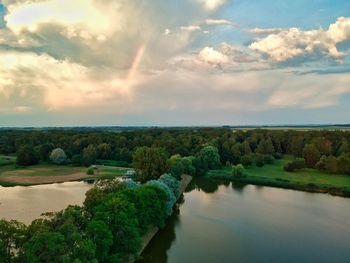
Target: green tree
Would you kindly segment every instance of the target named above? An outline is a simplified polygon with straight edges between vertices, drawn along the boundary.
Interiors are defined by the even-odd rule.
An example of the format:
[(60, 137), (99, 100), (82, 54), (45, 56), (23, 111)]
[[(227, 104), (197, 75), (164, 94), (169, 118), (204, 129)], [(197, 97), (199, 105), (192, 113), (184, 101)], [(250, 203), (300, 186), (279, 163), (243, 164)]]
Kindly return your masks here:
[(143, 182), (147, 182), (148, 180), (157, 179), (164, 173), (166, 172), (168, 167), (167, 164), (167, 158), (168, 156), (166, 152), (163, 148), (147, 147), (141, 147), (136, 149), (133, 155), (133, 167), (136, 172), (136, 177), (139, 181)]
[(255, 161), (255, 165), (258, 167), (263, 167), (265, 164), (264, 155), (262, 154), (257, 153), (256, 155), (255, 153), (255, 159), (254, 157)]
[(208, 169), (215, 169), (220, 168), (220, 156), (216, 147), (212, 146), (207, 146), (203, 148), (202, 148), (200, 152), (199, 151), (199, 156), (203, 163), (204, 163), (207, 165)]
[(320, 153), (316, 147), (312, 144), (308, 144), (304, 147), (303, 152), (303, 156), (305, 160), (307, 168), (308, 167), (313, 168), (319, 160), (321, 156)]
[(273, 144), (270, 138), (265, 139), (261, 140), (259, 144), (258, 145), (256, 152), (261, 154), (268, 155), (266, 154), (273, 155), (275, 151), (274, 148)]
[(54, 145), (51, 143), (46, 143), (42, 145), (39, 148), (39, 150), (40, 160), (44, 162), (48, 162), (49, 160), (49, 156), (53, 149), (54, 149)]
[(234, 176), (236, 178), (242, 178), (247, 176), (247, 173), (243, 165), (242, 164), (238, 164), (237, 166), (233, 165), (231, 171), (232, 176)]
[(57, 148), (53, 150), (50, 155), (50, 159), (54, 164), (61, 165), (66, 163), (67, 161), (67, 156), (63, 149), (59, 148)]
[(96, 247), (96, 257), (99, 263), (100, 262), (106, 262), (109, 252), (111, 245), (112, 247), (113, 241), (113, 236), (107, 225), (103, 221), (99, 220), (92, 220), (89, 224), (87, 228), (87, 232), (90, 238), (95, 245)]
[(35, 151), (33, 147), (28, 145), (23, 145), (25, 146), (20, 147), (18, 151), (17, 152), (17, 164), (23, 166), (28, 166), (37, 164), (39, 161), (39, 154)]
[(20, 248), (25, 236), (25, 232), (26, 228), (24, 224), (14, 220), (8, 221), (2, 219), (0, 222), (0, 261), (7, 263), (14, 262), (15, 257), (16, 253)]
[(85, 166), (89, 166), (95, 163), (96, 162), (97, 154), (96, 149), (94, 145), (90, 144), (88, 147), (84, 148), (83, 153), (82, 160), (82, 164)]

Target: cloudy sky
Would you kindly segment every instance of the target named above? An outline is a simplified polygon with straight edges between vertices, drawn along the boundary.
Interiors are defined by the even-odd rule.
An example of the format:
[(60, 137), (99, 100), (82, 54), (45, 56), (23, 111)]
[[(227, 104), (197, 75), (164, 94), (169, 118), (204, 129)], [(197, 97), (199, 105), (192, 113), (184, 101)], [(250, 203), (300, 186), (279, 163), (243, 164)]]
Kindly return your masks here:
[(173, 1), (155, 0), (0, 0), (0, 126), (125, 125), (213, 125), (350, 123), (350, 1), (346, 0), (251, 0), (179, 0)]

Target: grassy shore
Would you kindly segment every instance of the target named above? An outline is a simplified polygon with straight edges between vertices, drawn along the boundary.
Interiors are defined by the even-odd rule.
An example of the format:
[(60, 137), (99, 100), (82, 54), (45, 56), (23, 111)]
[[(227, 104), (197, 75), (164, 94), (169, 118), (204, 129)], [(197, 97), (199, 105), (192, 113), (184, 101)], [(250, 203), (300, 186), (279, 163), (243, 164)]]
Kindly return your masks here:
[(277, 160), (272, 164), (265, 165), (264, 167), (260, 168), (253, 166), (247, 168), (247, 176), (243, 178), (236, 178), (231, 175), (231, 167), (226, 167), (219, 170), (213, 170), (207, 173), (207, 177), (215, 179), (221, 179), (233, 181), (250, 184), (269, 186), (313, 192), (328, 193), (340, 196), (350, 197), (350, 176), (346, 175), (334, 175), (322, 173), (315, 169), (302, 169), (302, 170), (290, 173), (283, 170), (283, 165), (289, 158), (285, 158), (281, 160)]
[(9, 164), (7, 165), (0, 166), (0, 185), (5, 186), (12, 186), (21, 185), (26, 186), (33, 185), (54, 183), (70, 181), (76, 181), (88, 179), (103, 178), (112, 178), (124, 175), (129, 168), (124, 168), (103, 166), (99, 166), (95, 171), (94, 175), (86, 175), (87, 167), (76, 167), (68, 165), (63, 165), (59, 166), (50, 164), (45, 164), (37, 165), (26, 167), (18, 167), (14, 164)]

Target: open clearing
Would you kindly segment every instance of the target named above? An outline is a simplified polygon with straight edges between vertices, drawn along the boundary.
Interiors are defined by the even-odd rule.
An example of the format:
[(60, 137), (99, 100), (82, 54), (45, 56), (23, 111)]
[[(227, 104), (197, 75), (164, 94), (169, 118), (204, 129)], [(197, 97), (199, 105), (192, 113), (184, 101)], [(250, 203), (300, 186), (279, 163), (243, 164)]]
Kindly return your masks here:
[(226, 167), (220, 170), (213, 170), (208, 173), (208, 177), (222, 179), (228, 179), (234, 181), (239, 181), (247, 183), (287, 188), (324, 192), (328, 192), (332, 189), (335, 193), (339, 190), (339, 195), (344, 195), (344, 193), (350, 193), (350, 176), (348, 175), (330, 174), (322, 173), (315, 169), (306, 168), (295, 172), (287, 172), (283, 170), (283, 164), (291, 158), (288, 157), (281, 160), (277, 160), (272, 164), (268, 164), (261, 168), (254, 166), (255, 165), (246, 168), (248, 175), (244, 178), (236, 179), (231, 176), (231, 167)]
[(0, 167), (0, 185), (31, 185), (44, 184), (64, 182), (69, 181), (73, 181), (96, 178), (110, 178), (124, 175), (128, 169), (127, 168), (111, 167), (99, 166), (95, 171), (95, 175), (87, 175), (86, 172), (87, 168), (83, 167), (61, 166), (46, 164), (47, 165), (38, 165), (27, 167), (16, 168), (15, 165), (8, 165)]

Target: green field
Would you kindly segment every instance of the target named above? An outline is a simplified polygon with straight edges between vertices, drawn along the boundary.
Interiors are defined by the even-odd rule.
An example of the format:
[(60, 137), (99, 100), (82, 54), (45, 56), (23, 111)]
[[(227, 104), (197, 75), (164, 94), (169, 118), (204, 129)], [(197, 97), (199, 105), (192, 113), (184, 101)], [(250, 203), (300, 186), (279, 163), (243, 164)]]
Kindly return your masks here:
[(248, 175), (243, 178), (234, 178), (231, 174), (231, 167), (226, 167), (220, 170), (213, 170), (208, 172), (207, 176), (211, 178), (228, 180), (233, 181), (237, 181), (245, 183), (278, 187), (315, 192), (327, 192), (335, 195), (350, 196), (350, 175), (334, 175), (322, 173), (315, 169), (304, 169), (294, 172), (285, 172), (283, 169), (283, 164), (288, 161), (289, 157), (282, 160), (277, 160), (272, 164), (265, 165), (264, 167), (260, 168), (254, 166), (246, 168)]
[(130, 168), (117, 167), (101, 166), (94, 170), (94, 175), (86, 175), (87, 167), (76, 167), (68, 165), (61, 165), (61, 166), (50, 164), (43, 164), (26, 167), (17, 167), (15, 164), (15, 158), (6, 163), (7, 159), (2, 157), (0, 162), (5, 164), (0, 165), (0, 185), (6, 186), (19, 185), (30, 185), (50, 183), (59, 182), (81, 180), (95, 178), (112, 178), (124, 175)]
[(16, 160), (16, 158), (12, 156), (8, 156), (0, 155), (0, 167), (3, 166), (15, 164)]

